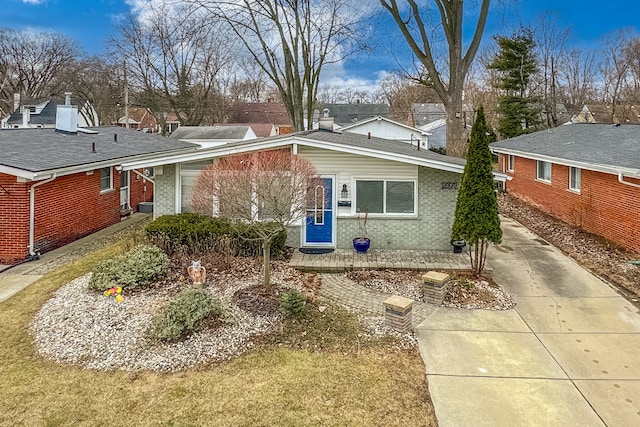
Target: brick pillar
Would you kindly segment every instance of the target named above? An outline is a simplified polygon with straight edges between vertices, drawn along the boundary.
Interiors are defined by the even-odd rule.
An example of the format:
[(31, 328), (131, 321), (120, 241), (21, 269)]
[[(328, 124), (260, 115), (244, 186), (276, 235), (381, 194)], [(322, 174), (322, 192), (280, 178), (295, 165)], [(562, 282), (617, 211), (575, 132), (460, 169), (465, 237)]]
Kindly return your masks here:
[(412, 308), (413, 300), (400, 296), (394, 295), (385, 300), (383, 303), (385, 307), (385, 325), (401, 333), (409, 332), (412, 328)]
[(450, 278), (449, 274), (436, 272), (437, 271), (430, 271), (423, 275), (423, 293), (426, 302), (438, 305), (441, 305), (447, 293), (448, 289), (449, 278)]

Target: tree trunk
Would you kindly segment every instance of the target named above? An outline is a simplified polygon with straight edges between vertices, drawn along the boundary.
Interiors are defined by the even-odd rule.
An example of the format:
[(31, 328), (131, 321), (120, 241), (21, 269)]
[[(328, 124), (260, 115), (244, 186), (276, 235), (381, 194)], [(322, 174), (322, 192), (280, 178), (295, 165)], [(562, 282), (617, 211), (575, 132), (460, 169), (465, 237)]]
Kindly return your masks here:
[(270, 255), (271, 239), (264, 239), (262, 244), (263, 254), (263, 284), (266, 288), (270, 288), (271, 285), (270, 280)]
[(467, 133), (464, 121), (463, 105), (461, 95), (458, 97), (453, 95), (445, 105), (445, 108), (447, 117), (446, 140), (446, 151), (447, 155), (457, 157), (463, 158), (466, 156), (467, 148)]

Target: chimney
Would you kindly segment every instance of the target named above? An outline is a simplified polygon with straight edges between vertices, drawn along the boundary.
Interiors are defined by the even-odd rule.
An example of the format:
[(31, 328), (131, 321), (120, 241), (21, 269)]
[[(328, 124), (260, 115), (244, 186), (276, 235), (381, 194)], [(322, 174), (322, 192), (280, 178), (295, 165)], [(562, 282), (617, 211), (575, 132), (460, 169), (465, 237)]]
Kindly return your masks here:
[(29, 107), (23, 107), (22, 112), (22, 127), (25, 128), (29, 127), (30, 117), (30, 111)]
[(17, 111), (20, 106), (20, 100), (21, 98), (20, 93), (14, 93), (14, 100), (13, 107), (13, 111)]
[(320, 117), (319, 120), (319, 129), (322, 130), (329, 131), (333, 132), (334, 118), (332, 117)]
[(78, 107), (71, 105), (71, 92), (65, 92), (65, 105), (57, 105), (56, 116), (56, 131), (76, 134), (78, 128), (77, 124), (78, 118)]

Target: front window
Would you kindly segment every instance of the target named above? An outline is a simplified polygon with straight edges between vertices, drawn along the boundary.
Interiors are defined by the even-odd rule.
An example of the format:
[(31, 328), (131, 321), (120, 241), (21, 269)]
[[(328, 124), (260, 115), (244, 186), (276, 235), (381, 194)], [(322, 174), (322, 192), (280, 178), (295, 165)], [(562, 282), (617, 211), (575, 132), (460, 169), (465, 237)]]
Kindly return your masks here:
[(513, 172), (514, 171), (515, 157), (514, 155), (508, 155), (507, 158), (507, 171)]
[(112, 180), (112, 168), (110, 167), (100, 168), (100, 190), (101, 192), (105, 192), (113, 189)]
[(580, 168), (570, 167), (569, 172), (569, 189), (573, 191), (579, 192), (581, 187), (581, 170)]
[(543, 161), (537, 161), (537, 179), (541, 181), (547, 182), (551, 182), (551, 163)]
[(356, 212), (364, 212), (386, 214), (415, 214), (415, 181), (367, 180), (356, 180)]

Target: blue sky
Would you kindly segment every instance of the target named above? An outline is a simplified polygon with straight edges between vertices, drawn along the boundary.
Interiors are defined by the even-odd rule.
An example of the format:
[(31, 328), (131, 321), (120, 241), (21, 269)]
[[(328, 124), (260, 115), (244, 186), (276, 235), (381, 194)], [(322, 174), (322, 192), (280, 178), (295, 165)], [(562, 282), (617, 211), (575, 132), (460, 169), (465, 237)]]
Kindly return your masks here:
[[(114, 23), (119, 15), (126, 14), (134, 3), (140, 3), (145, 0), (3, 0), (0, 12), (0, 27), (20, 29), (29, 28), (59, 32), (77, 40), (85, 51), (95, 54), (103, 51), (109, 34), (114, 31)], [(508, 33), (520, 23), (529, 24), (533, 22), (538, 14), (545, 11), (554, 11), (560, 25), (572, 27), (573, 33), (571, 43), (576, 46), (586, 48), (595, 47), (603, 34), (618, 28), (640, 26), (640, 2), (625, 0), (609, 0), (605, 2), (590, 0), (505, 0), (505, 6), (498, 6), (492, 10), (484, 39), (485, 43), (491, 43), (491, 36), (497, 33)], [(389, 48), (378, 48), (372, 55), (348, 62), (342, 67), (335, 67), (326, 74), (331, 77), (340, 80), (351, 80), (353, 85), (359, 82), (374, 81), (386, 71), (394, 71), (399, 67)], [(403, 42), (395, 42), (395, 51), (402, 57)], [(382, 38), (387, 40), (391, 39), (382, 30)]]

